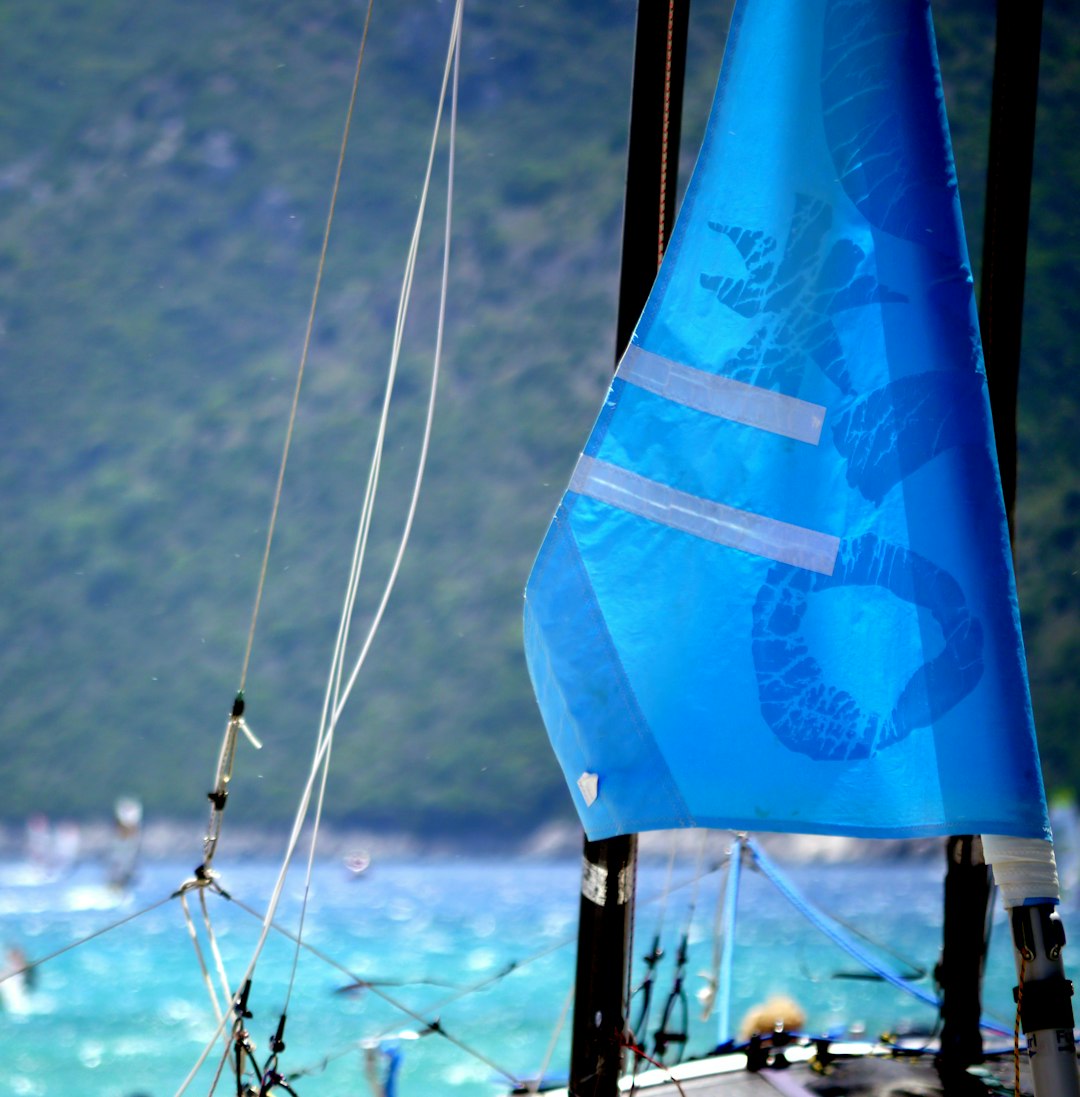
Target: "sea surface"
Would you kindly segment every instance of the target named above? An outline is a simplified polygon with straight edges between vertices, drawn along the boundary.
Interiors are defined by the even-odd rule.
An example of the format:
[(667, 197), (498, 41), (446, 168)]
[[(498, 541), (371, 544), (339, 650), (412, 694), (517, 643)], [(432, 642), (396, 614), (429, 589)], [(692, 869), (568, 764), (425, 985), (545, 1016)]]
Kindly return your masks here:
[[(508, 1091), (507, 1079), (533, 1077), (547, 1061), (553, 1074), (565, 1074), (569, 1051), (568, 1001), (574, 965), (579, 869), (578, 862), (448, 858), (374, 861), (359, 875), (337, 860), (316, 865), (303, 932), (306, 945), (291, 977), (304, 874), (294, 870), (286, 882), (276, 930), (271, 932), (252, 979), (247, 1026), (263, 1067), (283, 1008), (288, 1016), (277, 1067), (299, 1097), (361, 1097), (394, 1066), (397, 1097), (483, 1097)], [(0, 985), (7, 1008), (0, 1016), (0, 1053), (4, 1094), (95, 1097), (161, 1097), (177, 1093), (208, 1047), (206, 1059), (185, 1093), (237, 1093), (231, 1059), (215, 1082), (225, 1049), (180, 900), (171, 896), (190, 873), (186, 862), (146, 864), (129, 894), (120, 895), (103, 885), (99, 867), (84, 864), (62, 880), (44, 880), (25, 864), (0, 864), (0, 940), (43, 962), (29, 989)], [(858, 964), (804, 920), (759, 872), (744, 873), (736, 937), (731, 1024), (768, 995), (788, 994), (804, 1009), (809, 1032), (933, 1030), (937, 1011), (878, 980), (863, 978)], [(896, 954), (889, 962), (904, 972), (932, 971), (940, 947), (941, 879), (936, 861), (784, 866), (813, 902)], [(690, 949), (684, 980), (691, 1052), (705, 1052), (717, 1043), (718, 1018), (703, 1020), (697, 996), (713, 967), (722, 847), (687, 862), (645, 862), (639, 872), (635, 986), (656, 932), (662, 943), (647, 1031), (653, 1030), (673, 987), (679, 939), (687, 934)], [(236, 983), (252, 958), (277, 870), (271, 861), (232, 861), (221, 855), (219, 884), (231, 896), (205, 895), (226, 978)], [(999, 913), (993, 928), (985, 1002), (1011, 1031), (1013, 973), (1005, 922)], [(213, 966), (198, 893), (188, 903), (208, 968)], [(917, 984), (932, 991), (928, 973)]]

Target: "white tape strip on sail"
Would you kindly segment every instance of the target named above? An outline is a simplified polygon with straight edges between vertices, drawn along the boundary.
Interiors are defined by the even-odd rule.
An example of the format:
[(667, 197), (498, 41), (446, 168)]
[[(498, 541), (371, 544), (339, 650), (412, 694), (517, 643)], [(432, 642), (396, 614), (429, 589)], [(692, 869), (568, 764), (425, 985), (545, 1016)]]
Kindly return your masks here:
[(837, 537), (691, 495), (606, 462), (582, 455), (569, 485), (570, 490), (665, 526), (729, 547), (826, 575), (832, 575), (839, 545)]
[(718, 375), (664, 358), (633, 344), (625, 353), (617, 374), (619, 379), (683, 406), (813, 445), (818, 445), (826, 410), (823, 406)]

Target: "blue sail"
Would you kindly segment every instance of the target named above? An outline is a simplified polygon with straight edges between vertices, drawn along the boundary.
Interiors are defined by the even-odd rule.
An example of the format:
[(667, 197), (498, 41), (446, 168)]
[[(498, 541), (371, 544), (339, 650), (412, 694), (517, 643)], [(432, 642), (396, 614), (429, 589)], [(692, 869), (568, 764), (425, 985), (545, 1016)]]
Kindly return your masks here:
[(973, 292), (929, 8), (924, 0), (743, 0), (736, 13), (704, 144), (656, 284), (539, 554), (526, 591), (525, 642), (530, 675), (549, 734), (589, 838), (682, 825), (890, 837), (953, 833), (1049, 836)]

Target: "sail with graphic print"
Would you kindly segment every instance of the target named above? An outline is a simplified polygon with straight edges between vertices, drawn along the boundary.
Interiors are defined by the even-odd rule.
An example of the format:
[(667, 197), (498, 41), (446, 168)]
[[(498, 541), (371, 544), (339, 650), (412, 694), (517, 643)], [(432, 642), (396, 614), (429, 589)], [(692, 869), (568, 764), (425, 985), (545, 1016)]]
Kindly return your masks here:
[[(525, 649), (537, 700), (585, 830), (569, 1094), (617, 1097), (625, 1048), (637, 1047), (645, 1022), (625, 1020), (636, 831), (691, 826), (881, 837), (950, 835), (941, 975), (941, 1036), (933, 1079), (839, 1080), (829, 1052), (815, 1063), (833, 1090), (966, 1092), (983, 1057), (979, 994), (989, 864), (1010, 916), (1018, 975), (1016, 1031), (1025, 1030), (1036, 1097), (1080, 1097), (1070, 983), (1064, 976), (1058, 883), (1035, 738), (984, 364), (928, 0), (739, 0), (700, 157), (656, 280), (526, 586)], [(1005, 141), (1022, 169), (1033, 129), (1039, 5), (1026, 22), (1007, 4), (998, 8), (998, 52), (1024, 64), (995, 67), (987, 225), (999, 227), (1002, 118), (1031, 114)], [(759, 1072), (769, 1063), (753, 1042), (738, 1049), (723, 1022), (717, 1055)], [(694, 1065), (708, 1092), (743, 1092), (727, 1061)], [(766, 1088), (810, 1093), (781, 1049)], [(1012, 264), (1017, 264), (1015, 224), (1025, 224), (1030, 176), (1013, 193)], [(1003, 272), (997, 233), (988, 232), (983, 289)], [(654, 1037), (659, 1061), (674, 1038), (665, 1017)], [(770, 1013), (764, 1031), (785, 1039), (788, 1022)], [(1010, 372), (994, 341), (996, 377)], [(1021, 1092), (1019, 1052), (1014, 1052), (1014, 1092)], [(807, 907), (771, 873), (799, 911)], [(730, 965), (714, 986), (731, 986)]]
[(1040, 840), (1049, 836), (974, 299), (928, 5), (801, 0), (739, 7), (702, 151), (654, 288), (535, 564), (526, 592), (526, 651), (540, 709), (590, 839), (658, 828), (708, 826), (888, 837), (977, 832)]

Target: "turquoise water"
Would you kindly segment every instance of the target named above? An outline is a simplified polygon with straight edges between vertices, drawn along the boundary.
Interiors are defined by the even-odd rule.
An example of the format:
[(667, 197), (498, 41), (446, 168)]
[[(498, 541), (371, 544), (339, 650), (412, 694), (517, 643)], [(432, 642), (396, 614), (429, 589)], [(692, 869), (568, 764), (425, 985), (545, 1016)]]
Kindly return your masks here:
[[(579, 878), (578, 862), (446, 860), (376, 862), (360, 877), (334, 861), (317, 866), (304, 939), (355, 977), (382, 984), (379, 992), (340, 992), (350, 977), (318, 955), (302, 954), (290, 1002), (280, 1069), (300, 1097), (368, 1094), (362, 1044), (385, 1039), (401, 1053), (398, 1097), (484, 1097), (507, 1090), (499, 1071), (521, 1078), (537, 1071), (554, 1039), (553, 1070), (564, 1070), (570, 1042), (566, 1026), (556, 1035), (572, 979)], [(185, 863), (145, 866), (133, 893), (118, 906), (91, 865), (62, 882), (34, 884), (20, 866), (0, 866), (0, 936), (36, 959), (124, 918), (131, 921), (43, 964), (20, 1012), (0, 1014), (0, 1035), (6, 1094), (94, 1097), (174, 1095), (214, 1034), (215, 1018), (178, 900), (138, 913), (169, 896), (188, 874)], [(733, 1018), (771, 993), (789, 993), (806, 1009), (808, 1030), (820, 1031), (858, 1021), (872, 1034), (897, 1025), (931, 1028), (935, 1011), (878, 982), (852, 979), (856, 964), (808, 926), (758, 874), (746, 872), (740, 904)], [(815, 902), (929, 970), (940, 946), (941, 886), (937, 863), (801, 867), (787, 871)], [(713, 872), (694, 887), (695, 864), (674, 867), (672, 896), (662, 904), (667, 864), (643, 864), (639, 878), (638, 963), (662, 924), (666, 954), (657, 971), (655, 1019), (671, 984), (678, 937), (690, 926), (691, 957), (687, 966), (692, 1051), (705, 1051), (716, 1042), (716, 1020), (702, 1021), (694, 998), (712, 961), (712, 930), (722, 876)], [(273, 884), (275, 865), (219, 859), (222, 884), (237, 901), (208, 897), (210, 913), (229, 979), (240, 978), (257, 939), (261, 923), (237, 904), (263, 910)], [(248, 1026), (261, 1061), (284, 1004), (294, 954), (288, 938), (273, 934), (253, 978)], [(1000, 918), (992, 938), (986, 1002), (1009, 1026), (1013, 975)], [(187, 1093), (210, 1093), (223, 1046), (219, 1043)], [(279, 923), (295, 930), (301, 877), (286, 887)], [(447, 1036), (416, 1034), (436, 1017)], [(236, 1085), (226, 1073), (214, 1092), (233, 1095)], [(381, 1073), (390, 1061), (381, 1052), (374, 1057)]]

